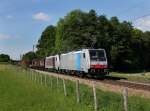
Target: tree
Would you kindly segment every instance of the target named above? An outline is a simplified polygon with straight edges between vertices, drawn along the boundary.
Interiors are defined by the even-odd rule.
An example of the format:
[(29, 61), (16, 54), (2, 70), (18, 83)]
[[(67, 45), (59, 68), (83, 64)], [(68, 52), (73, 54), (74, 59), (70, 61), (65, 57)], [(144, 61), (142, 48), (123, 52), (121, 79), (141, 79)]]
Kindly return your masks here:
[(64, 35), (62, 43), (63, 43), (62, 46), (63, 50), (66, 51), (77, 50), (81, 48), (82, 46), (82, 48), (86, 46), (84, 46), (85, 41), (84, 40), (86, 39), (83, 34), (84, 33), (82, 29), (85, 25), (84, 24), (85, 20), (84, 19), (85, 13), (81, 12), (83, 11), (77, 10), (75, 10), (71, 12), (64, 18)]
[(137, 29), (133, 29), (132, 32), (132, 36), (131, 40), (132, 38), (131, 42), (130, 47), (132, 50), (132, 57), (133, 65), (133, 69), (140, 70), (142, 70), (144, 66), (143, 57), (144, 59), (143, 54), (142, 42), (143, 34), (144, 34), (141, 30)]
[(0, 62), (9, 62), (10, 60), (10, 56), (6, 54), (0, 54)]
[[(115, 26), (115, 33), (112, 33), (116, 35), (112, 35), (113, 39), (113, 41), (111, 53), (112, 60), (111, 60), (113, 65), (115, 69), (124, 71), (126, 70), (130, 70), (132, 67), (133, 63), (132, 58), (133, 60), (132, 55), (133, 52), (130, 46), (132, 38), (132, 27), (131, 23), (124, 21), (121, 23), (117, 24), (117, 26)], [(114, 51), (116, 52), (113, 52)]]
[(51, 26), (49, 26), (43, 31), (41, 36), (39, 40), (38, 39), (37, 50), (37, 55), (40, 57), (45, 57), (49, 55), (51, 55), (55, 52), (53, 52), (55, 47), (55, 42), (56, 30), (55, 26), (49, 25)]
[(143, 59), (142, 57), (144, 64), (144, 70), (150, 70), (150, 32), (149, 31), (145, 31), (147, 32), (144, 32), (142, 39), (142, 44), (141, 42), (142, 46), (142, 51), (143, 53), (142, 52), (143, 56), (142, 54)]
[(58, 23), (57, 24), (56, 33), (55, 46), (54, 52), (57, 53), (61, 53), (63, 50), (62, 45), (63, 47), (63, 42), (62, 44), (64, 37), (64, 19), (60, 19)]
[(27, 52), (27, 53), (23, 55), (22, 60), (28, 61), (32, 61), (33, 59), (37, 58), (37, 57), (36, 53), (32, 52)]
[(96, 32), (97, 16), (94, 10), (89, 11), (89, 13), (83, 12), (80, 10), (75, 10), (71, 12), (65, 17), (66, 18), (60, 20), (57, 25), (56, 40), (56, 48), (57, 52), (63, 51), (67, 51), (78, 50), (83, 48), (94, 47), (94, 46), (96, 42), (96, 37), (98, 33)]

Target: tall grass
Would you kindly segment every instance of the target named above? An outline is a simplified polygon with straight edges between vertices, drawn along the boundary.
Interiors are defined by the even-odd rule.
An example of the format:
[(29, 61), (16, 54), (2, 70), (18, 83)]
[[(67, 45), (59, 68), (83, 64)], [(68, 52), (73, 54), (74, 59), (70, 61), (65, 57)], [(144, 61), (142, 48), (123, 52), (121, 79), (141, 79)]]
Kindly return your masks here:
[[(46, 86), (44, 83), (45, 83), (44, 78), (45, 77), (43, 74), (42, 85), (40, 81), (39, 82), (41, 76), (34, 72), (33, 75), (36, 76), (37, 81), (35, 81), (31, 80), (31, 75), (30, 77), (31, 72), (28, 71), (18, 67), (10, 65), (0, 65), (0, 111), (93, 111), (94, 109), (94, 105), (93, 94), (92, 89), (84, 85), (80, 84), (80, 99), (81, 99), (80, 103), (76, 103), (75, 83), (71, 81), (67, 80), (66, 81), (67, 93), (67, 97), (64, 96), (63, 87), (63, 82), (60, 78), (57, 86), (57, 78), (47, 76)], [(99, 111), (123, 111), (123, 102), (122, 95), (120, 94), (98, 90), (97, 91), (97, 95), (99, 106)], [(130, 97), (129, 100), (129, 111), (150, 111), (150, 100), (141, 98), (139, 97)], [(51, 87), (51, 83), (53, 83), (53, 87)]]
[(117, 77), (122, 78), (133, 81), (142, 82), (146, 83), (150, 83), (150, 73), (149, 72), (143, 73), (123, 73), (114, 72), (110, 73), (110, 76), (113, 77)]

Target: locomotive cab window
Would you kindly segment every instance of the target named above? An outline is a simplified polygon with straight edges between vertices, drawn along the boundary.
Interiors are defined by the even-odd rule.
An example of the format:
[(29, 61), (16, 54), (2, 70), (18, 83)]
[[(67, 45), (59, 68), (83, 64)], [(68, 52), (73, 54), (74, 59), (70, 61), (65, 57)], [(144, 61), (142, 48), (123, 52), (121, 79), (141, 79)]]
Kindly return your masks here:
[(104, 50), (89, 50), (90, 58), (91, 60), (96, 61), (106, 61), (105, 53)]
[(85, 58), (85, 53), (83, 53), (83, 58)]

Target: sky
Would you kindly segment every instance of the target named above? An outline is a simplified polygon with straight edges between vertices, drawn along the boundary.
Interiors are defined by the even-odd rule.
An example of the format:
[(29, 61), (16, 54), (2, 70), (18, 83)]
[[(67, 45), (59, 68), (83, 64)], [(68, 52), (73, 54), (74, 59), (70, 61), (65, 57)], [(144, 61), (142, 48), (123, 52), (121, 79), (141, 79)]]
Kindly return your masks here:
[(124, 20), (131, 21), (134, 27), (138, 28), (144, 31), (150, 31), (150, 0), (0, 0), (0, 54), (3, 53), (8, 54), (10, 55), (12, 59), (19, 59), (21, 55), (33, 49), (33, 45), (36, 45), (38, 40), (39, 39), (42, 32), (48, 25), (56, 25), (58, 20), (61, 18), (63, 18), (66, 14), (75, 9), (80, 9), (87, 12), (91, 9), (94, 9), (97, 13), (99, 15), (105, 15), (109, 18), (113, 16), (117, 16), (122, 22)]

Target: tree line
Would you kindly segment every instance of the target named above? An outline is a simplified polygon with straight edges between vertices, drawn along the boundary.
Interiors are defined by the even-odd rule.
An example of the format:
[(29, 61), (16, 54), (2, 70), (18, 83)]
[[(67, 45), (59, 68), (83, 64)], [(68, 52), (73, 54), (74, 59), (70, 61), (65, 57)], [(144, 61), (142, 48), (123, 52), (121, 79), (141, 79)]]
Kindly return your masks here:
[[(83, 49), (84, 48), (103, 48), (106, 50), (109, 64), (113, 67), (113, 70), (118, 71), (134, 71), (149, 70), (150, 68), (150, 32), (148, 31), (144, 32), (134, 27), (133, 26), (131, 22), (125, 21), (121, 21), (116, 17), (107, 18), (105, 15), (97, 15), (97, 13), (93, 10), (88, 11), (90, 12), (84, 12), (80, 10), (74, 10), (69, 13), (63, 18), (60, 18), (56, 26), (51, 25), (46, 28), (42, 33), (40, 39), (38, 40), (36, 53), (31, 58), (39, 57), (40, 58), (60, 53), (66, 52)], [(23, 58), (25, 58), (26, 54), (25, 54)], [(28, 52), (31, 53), (33, 52)]]
[(11, 60), (9, 55), (5, 54), (0, 54), (0, 62), (10, 62), (10, 60)]

